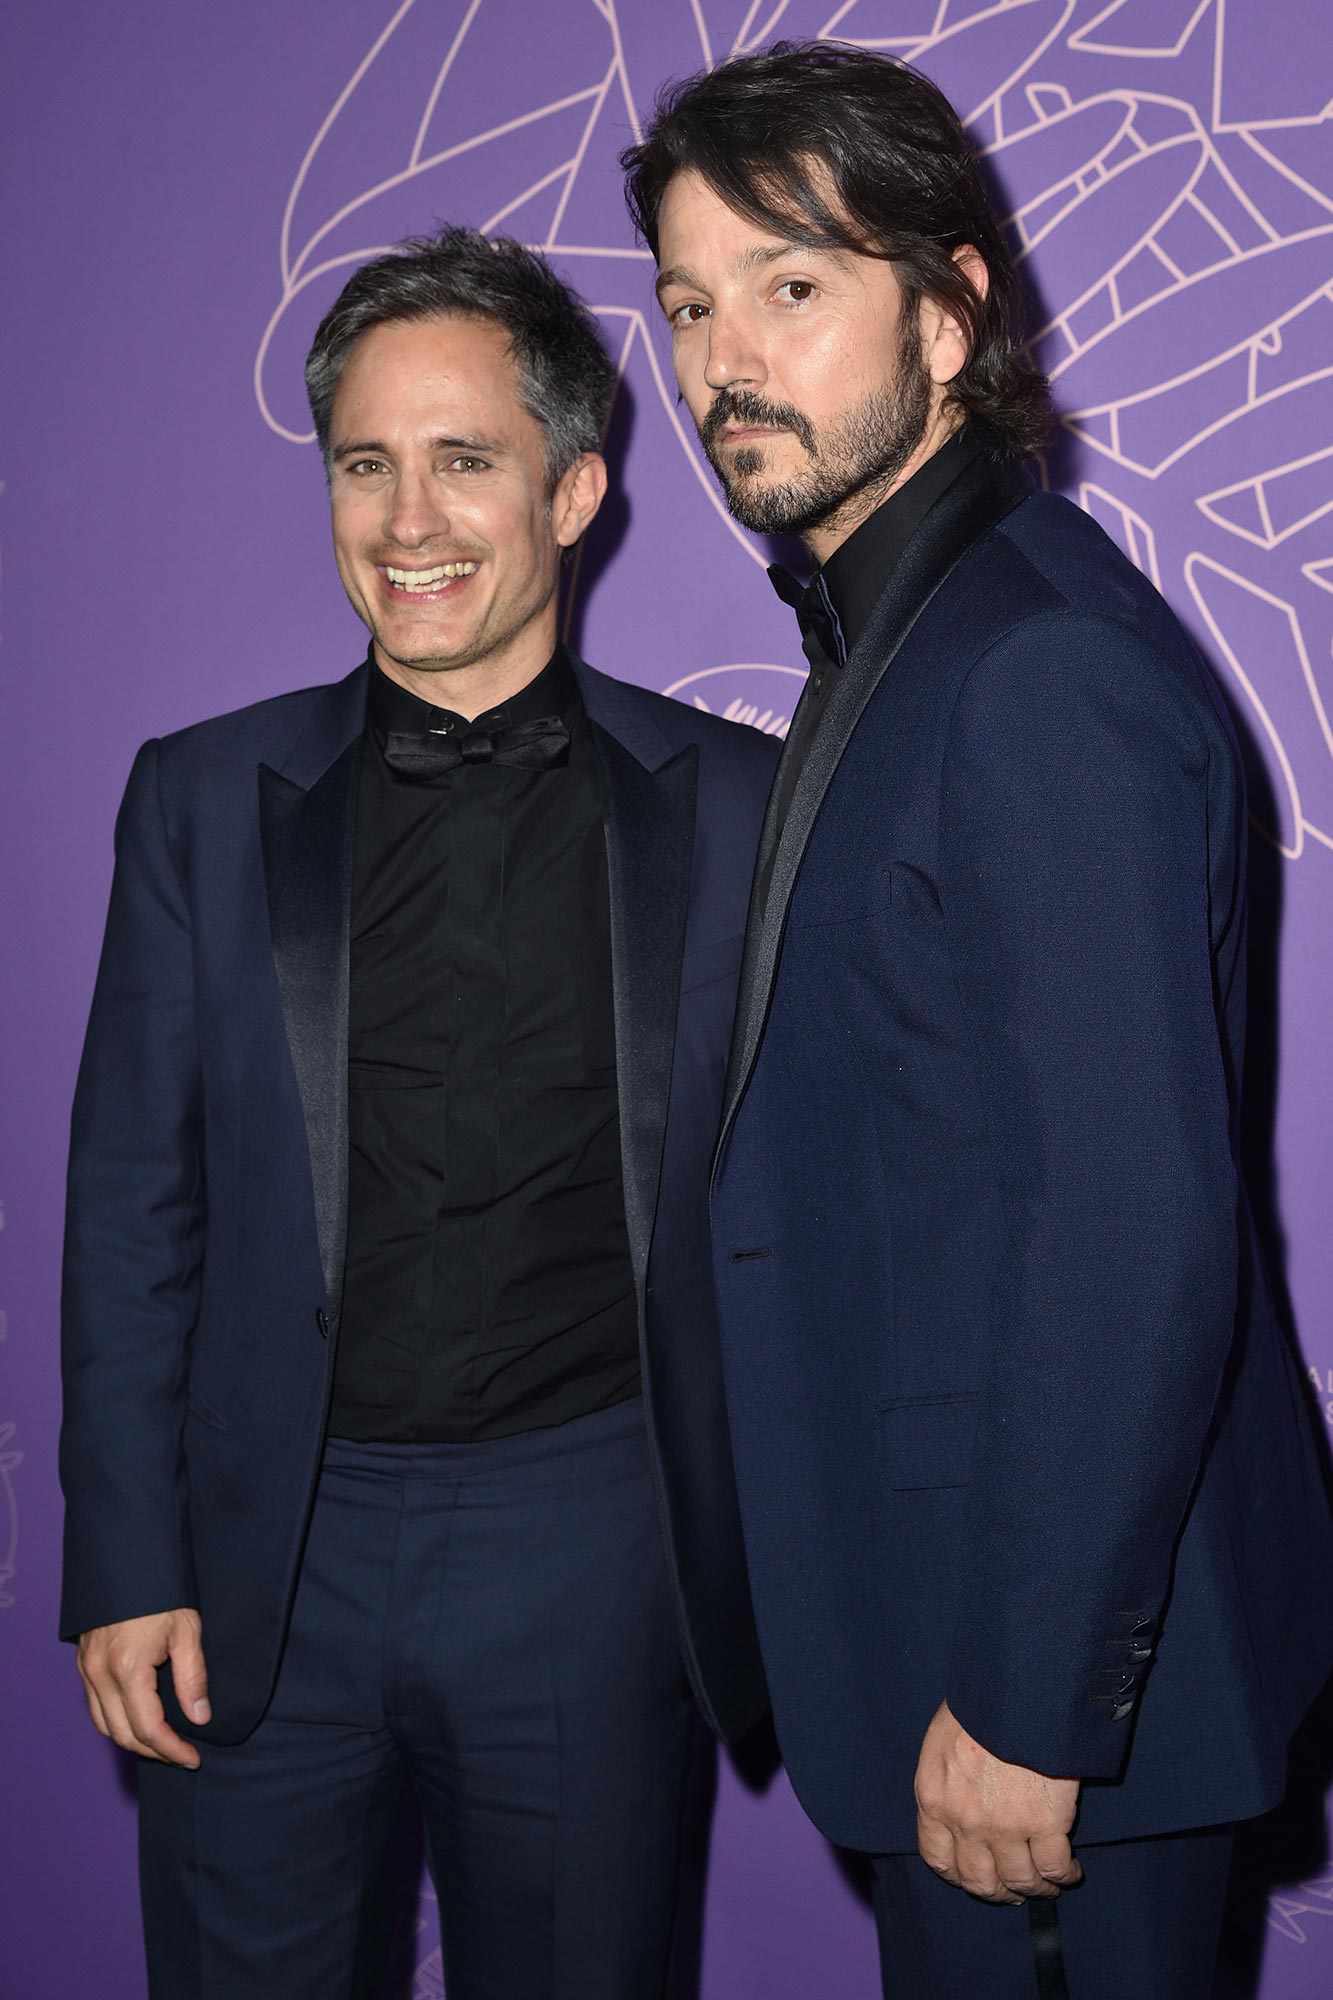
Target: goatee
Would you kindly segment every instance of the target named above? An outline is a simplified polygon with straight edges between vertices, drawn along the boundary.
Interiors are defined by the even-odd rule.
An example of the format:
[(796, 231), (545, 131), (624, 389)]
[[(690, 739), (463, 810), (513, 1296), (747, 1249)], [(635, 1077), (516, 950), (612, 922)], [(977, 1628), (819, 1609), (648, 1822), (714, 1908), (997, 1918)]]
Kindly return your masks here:
[[(902, 344), (896, 381), (872, 392), (822, 435), (794, 406), (772, 403), (747, 390), (720, 390), (699, 428), (700, 441), (724, 489), (730, 513), (748, 530), (777, 535), (801, 535), (836, 525), (840, 516), (854, 509), (861, 516), (871, 511), (903, 471), (924, 438), (931, 414), (933, 380), (921, 359), (914, 326), (911, 341)], [(805, 476), (773, 485), (761, 484), (767, 456), (762, 445), (745, 445), (723, 462), (719, 448), (721, 430), (728, 424), (753, 425), (793, 433), (811, 461)]]

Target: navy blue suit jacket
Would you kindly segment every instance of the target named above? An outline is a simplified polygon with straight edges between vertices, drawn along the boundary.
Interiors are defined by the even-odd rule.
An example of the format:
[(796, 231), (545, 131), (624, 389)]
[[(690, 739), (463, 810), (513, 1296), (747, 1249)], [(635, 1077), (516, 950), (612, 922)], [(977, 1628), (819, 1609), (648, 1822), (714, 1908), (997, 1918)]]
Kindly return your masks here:
[[(254, 1729), (271, 1695), (317, 1473), (332, 1376), (346, 1233), (348, 946), (352, 808), (368, 678), (364, 666), (339, 683), (275, 699), (150, 743), (138, 754), (120, 815), (110, 913), (73, 1113), (64, 1318), (65, 1408), (60, 1463), (67, 1504), (62, 1632), (67, 1635), (180, 1604), (200, 1607), (214, 1721), (194, 1736), (232, 1743)], [(754, 853), (778, 745), (756, 734), (576, 666), (604, 768), (626, 1216), (639, 1302), (644, 1386), (686, 1661), (711, 1721), (726, 1734), (742, 1731), (764, 1707), (723, 1409), (707, 1226), (707, 1177), (718, 1121)]]
[(1303, 1380), (1270, 1311), (1234, 1153), (1245, 1024), (1245, 805), (1236, 745), (1216, 687), (1161, 598), (1082, 511), (983, 460), (964, 471), (923, 522), (845, 670), (792, 798), (763, 919), (752, 919), (712, 1202), (725, 1374), (754, 1602), (779, 1735), (795, 1787), (814, 1820), (835, 1840), (873, 1852), (914, 1847), (913, 1774), (924, 1731), (941, 1700), (1000, 1758), (1085, 1783), (1079, 1835), (1103, 1840), (1256, 1814), (1281, 1793), (1287, 1737), (1333, 1662), (1333, 1544)]

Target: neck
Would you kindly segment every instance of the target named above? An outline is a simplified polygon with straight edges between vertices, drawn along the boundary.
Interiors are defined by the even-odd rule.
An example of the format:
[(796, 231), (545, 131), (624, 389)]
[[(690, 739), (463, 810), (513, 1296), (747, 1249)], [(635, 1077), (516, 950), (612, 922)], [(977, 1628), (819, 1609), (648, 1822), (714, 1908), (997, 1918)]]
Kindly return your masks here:
[(906, 484), (913, 476), (962, 426), (963, 418), (955, 408), (946, 406), (940, 402), (917, 445), (898, 473), (885, 483), (869, 485), (856, 494), (835, 514), (802, 536), (803, 544), (818, 566), (822, 566), (873, 512)]
[(556, 647), (556, 612), (554, 596), (546, 608), (507, 643), (477, 659), (456, 662), (448, 659), (404, 661), (387, 654), (377, 638), (373, 646), (374, 660), (386, 676), (422, 700), (471, 720), (517, 695), (541, 673), (551, 659)]

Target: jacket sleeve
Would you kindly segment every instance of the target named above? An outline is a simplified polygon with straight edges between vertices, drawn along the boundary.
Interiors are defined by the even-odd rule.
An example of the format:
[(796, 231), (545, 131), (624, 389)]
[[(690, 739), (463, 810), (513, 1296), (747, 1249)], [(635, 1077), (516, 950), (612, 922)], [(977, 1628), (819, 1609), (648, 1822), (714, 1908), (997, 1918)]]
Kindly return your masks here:
[(1237, 1184), (1210, 947), (1208, 808), (1211, 763), (1230, 752), (1205, 726), (1202, 695), (1131, 626), (1071, 611), (1030, 619), (976, 663), (953, 713), (942, 787), (942, 882), (947, 932), (997, 1163), (1007, 1243), (993, 1298), (989, 1355), (962, 1556), (964, 1575), (947, 1698), (965, 1729), (1001, 1758), (1055, 1775), (1113, 1778), (1120, 1769), (1169, 1588), (1173, 1551), (1198, 1473), (1237, 1310)]
[(115, 867), (107, 926), (73, 1107), (62, 1303), (63, 1420), (59, 1459), (66, 1509), (61, 1635), (69, 1639), (94, 1626), (193, 1602), (181, 1454), (187, 1347), (197, 1312), (202, 1252), (201, 1096), (195, 1032), (192, 941), (188, 908), (161, 809), (158, 744), (149, 742), (135, 760), (117, 823)]

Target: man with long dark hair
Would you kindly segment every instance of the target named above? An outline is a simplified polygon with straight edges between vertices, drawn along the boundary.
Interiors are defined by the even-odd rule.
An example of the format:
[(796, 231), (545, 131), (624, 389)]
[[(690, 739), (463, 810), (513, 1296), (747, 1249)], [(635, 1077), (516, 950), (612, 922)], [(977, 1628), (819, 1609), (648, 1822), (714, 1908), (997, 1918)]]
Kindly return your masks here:
[(316, 333), (306, 374), (343, 586), (372, 639), (352, 674), (150, 742), (135, 761), (119, 823), (110, 916), (74, 1109), (65, 1302), (67, 1536), (62, 1616), (97, 1728), (139, 1758), (142, 1887), (152, 1994), (164, 2000), (352, 2000), (388, 1992), (398, 1894), (386, 1877), (403, 1793), (419, 1803), (436, 1880), (449, 2000), (636, 2000), (665, 1993), (673, 1953), (687, 1984), (708, 1769), (699, 1704), (721, 1733), (744, 1731), (764, 1704), (722, 1408), (706, 1224), (706, 1191), (752, 862), (776, 749), (761, 736), (588, 669), (556, 637), (559, 565), (598, 513), (615, 372), (588, 311), (543, 260), (517, 243), (454, 227), (378, 258), (352, 276)]
[(1045, 385), (1016, 340), (1014, 270), (956, 115), (926, 78), (874, 54), (822, 44), (782, 44), (672, 88), (627, 164), (630, 208), (655, 257), (679, 384), (735, 517), (754, 530), (801, 537), (816, 567), (808, 581), (770, 572), (798, 617), (811, 672), (788, 738), (761, 844), (712, 1199), (725, 1377), (756, 1612), (780, 1739), (798, 1795), (831, 1838), (872, 1854), (886, 1992), (904, 1996), (1206, 1996), (1210, 1988), (1234, 1825), (1281, 1795), (1286, 1742), (1332, 1659), (1329, 1518), (1297, 1368), (1268, 1305), (1233, 1149), (1244, 1033), (1245, 803), (1235, 738), (1217, 688), (1159, 595), (1089, 519), (1020, 469), (1048, 423)]

